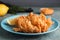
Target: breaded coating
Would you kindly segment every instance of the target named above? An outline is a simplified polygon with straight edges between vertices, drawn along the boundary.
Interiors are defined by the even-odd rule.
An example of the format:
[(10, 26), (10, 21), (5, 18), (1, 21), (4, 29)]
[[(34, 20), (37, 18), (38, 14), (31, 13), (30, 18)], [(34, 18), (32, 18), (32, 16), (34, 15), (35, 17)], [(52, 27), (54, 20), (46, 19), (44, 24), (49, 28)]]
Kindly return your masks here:
[(29, 33), (35, 33), (42, 32), (46, 32), (53, 23), (54, 22), (50, 19), (52, 18), (45, 18), (47, 17), (43, 14), (38, 15), (36, 14), (30, 13), (29, 15), (25, 16), (20, 16), (17, 20), (17, 25), (16, 26), (18, 27), (14, 28), (13, 27), (14, 31), (17, 31)]

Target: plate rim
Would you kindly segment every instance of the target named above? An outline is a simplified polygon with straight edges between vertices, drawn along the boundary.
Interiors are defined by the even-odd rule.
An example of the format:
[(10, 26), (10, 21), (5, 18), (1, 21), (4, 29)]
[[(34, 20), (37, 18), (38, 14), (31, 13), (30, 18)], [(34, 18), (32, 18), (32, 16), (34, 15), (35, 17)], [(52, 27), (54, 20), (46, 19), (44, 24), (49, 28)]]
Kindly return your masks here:
[(16, 16), (21, 16), (19, 15), (14, 15), (3, 19), (1, 22), (1, 27), (5, 30), (12, 33), (24, 35), (38, 35), (43, 34), (50, 33), (58, 29), (59, 28), (59, 24), (60, 24), (58, 20), (52, 17), (52, 19), (53, 19), (58, 23), (57, 27), (53, 30), (47, 32), (41, 33), (20, 33), (14, 32), (4, 29), (4, 27), (2, 27), (2, 22), (7, 19), (13, 17), (14, 18)]

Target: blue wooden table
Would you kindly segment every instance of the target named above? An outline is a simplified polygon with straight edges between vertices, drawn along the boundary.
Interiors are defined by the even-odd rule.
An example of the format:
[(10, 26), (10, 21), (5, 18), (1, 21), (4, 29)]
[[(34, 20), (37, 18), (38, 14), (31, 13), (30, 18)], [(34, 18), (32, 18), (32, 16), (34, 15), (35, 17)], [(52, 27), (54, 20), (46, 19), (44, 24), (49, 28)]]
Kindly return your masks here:
[[(60, 28), (57, 30), (51, 33), (45, 35), (33, 36), (25, 36), (14, 34), (10, 33), (6, 31), (0, 27), (0, 40), (60, 40)], [(53, 15), (51, 16), (53, 17), (60, 21), (60, 8), (54, 8), (55, 11)], [(0, 23), (4, 18), (15, 15), (13, 14), (8, 14), (3, 17), (0, 17)], [(33, 7), (34, 11), (37, 12), (38, 12), (39, 8)]]

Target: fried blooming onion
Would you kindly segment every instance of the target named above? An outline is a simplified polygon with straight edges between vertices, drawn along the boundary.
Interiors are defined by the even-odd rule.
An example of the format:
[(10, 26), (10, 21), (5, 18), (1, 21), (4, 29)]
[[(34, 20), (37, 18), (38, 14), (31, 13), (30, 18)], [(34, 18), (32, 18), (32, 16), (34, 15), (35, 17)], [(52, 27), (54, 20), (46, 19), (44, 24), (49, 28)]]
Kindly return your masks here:
[(52, 18), (45, 18), (47, 17), (43, 14), (38, 15), (31, 13), (29, 15), (25, 16), (21, 16), (16, 19), (17, 20), (15, 25), (17, 26), (14, 28), (13, 27), (14, 31), (19, 32), (34, 33), (42, 32), (46, 32), (48, 29), (53, 23), (51, 19)]

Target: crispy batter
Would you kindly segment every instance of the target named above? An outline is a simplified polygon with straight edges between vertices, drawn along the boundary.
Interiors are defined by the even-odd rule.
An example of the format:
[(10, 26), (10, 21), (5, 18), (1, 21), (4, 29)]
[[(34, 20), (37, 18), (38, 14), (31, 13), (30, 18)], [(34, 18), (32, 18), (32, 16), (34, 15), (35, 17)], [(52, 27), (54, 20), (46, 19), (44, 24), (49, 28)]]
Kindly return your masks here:
[(48, 20), (44, 14), (37, 15), (32, 13), (31, 13), (27, 16), (20, 16), (17, 20), (17, 28), (13, 28), (15, 32), (16, 31), (25, 32), (30, 33), (34, 33), (37, 32), (35, 33), (42, 32), (46, 32), (48, 29), (53, 23), (51, 19), (49, 17)]

